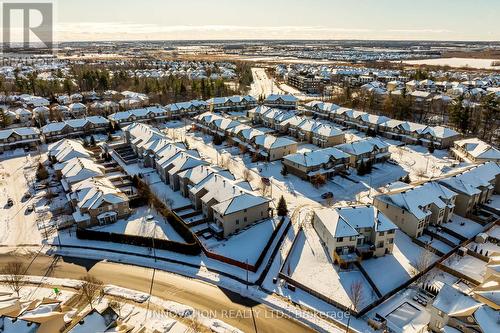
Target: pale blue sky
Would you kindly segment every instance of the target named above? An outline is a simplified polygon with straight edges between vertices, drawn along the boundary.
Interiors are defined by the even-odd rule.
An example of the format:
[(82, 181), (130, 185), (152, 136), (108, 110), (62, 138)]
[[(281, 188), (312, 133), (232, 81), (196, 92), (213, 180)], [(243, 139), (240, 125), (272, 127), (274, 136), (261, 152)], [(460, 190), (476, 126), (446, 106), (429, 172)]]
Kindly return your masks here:
[(147, 39), (237, 39), (241, 38), (258, 39), (300, 38), (305, 39), (416, 39), (439, 40), (500, 40), (500, 0), (277, 0), (83, 0), (56, 0), (57, 22), (57, 40)]

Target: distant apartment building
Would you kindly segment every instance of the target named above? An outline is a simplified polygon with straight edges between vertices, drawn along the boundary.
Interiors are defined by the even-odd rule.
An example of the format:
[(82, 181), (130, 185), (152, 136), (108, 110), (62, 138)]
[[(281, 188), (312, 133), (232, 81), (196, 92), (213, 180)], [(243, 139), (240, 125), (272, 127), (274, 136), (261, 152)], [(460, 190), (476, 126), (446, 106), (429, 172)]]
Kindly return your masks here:
[(444, 186), (436, 182), (430, 182), (423, 185), (404, 191), (396, 193), (379, 195), (374, 198), (374, 205), (382, 212), (404, 232), (411, 237), (420, 237), (423, 233), (424, 229), (429, 225), (439, 225), (450, 220), (454, 211), (457, 194)]
[(325, 245), (333, 262), (345, 267), (350, 264), (372, 256), (378, 257), (392, 253), (397, 226), (392, 223), (391, 220), (375, 207), (367, 205), (368, 206), (356, 206), (320, 209), (314, 211), (313, 226), (318, 235)]
[(316, 94), (320, 92), (323, 85), (321, 78), (313, 74), (289, 74), (286, 81), (289, 85), (296, 88), (301, 91), (312, 94)]

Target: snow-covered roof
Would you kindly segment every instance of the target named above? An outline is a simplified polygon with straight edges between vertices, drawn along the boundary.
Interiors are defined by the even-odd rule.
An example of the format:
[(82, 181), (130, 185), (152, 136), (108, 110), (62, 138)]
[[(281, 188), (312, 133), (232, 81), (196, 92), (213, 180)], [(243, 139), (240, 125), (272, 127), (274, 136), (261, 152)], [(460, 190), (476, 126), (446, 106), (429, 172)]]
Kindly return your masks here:
[(456, 192), (463, 193), (469, 195), (479, 194), (481, 192), (479, 188), (482, 187), (487, 187), (491, 186), (491, 182), (493, 182), (500, 173), (500, 167), (494, 162), (489, 162), (468, 170), (458, 175), (438, 181), (442, 184)]
[(76, 157), (91, 158), (91, 153), (84, 148), (83, 144), (79, 141), (71, 139), (64, 139), (51, 144), (48, 148), (48, 154), (56, 159), (58, 163), (66, 162)]
[(343, 144), (334, 147), (350, 155), (357, 156), (375, 151), (387, 148), (390, 146), (383, 141), (377, 138), (371, 137), (357, 141)]
[(457, 145), (463, 149), (469, 154), (475, 158), (483, 159), (496, 160), (500, 160), (500, 151), (494, 147), (481, 140), (477, 138), (471, 138), (455, 141), (455, 145)]
[(285, 102), (289, 102), (294, 103), (298, 101), (298, 99), (294, 96), (290, 94), (270, 94), (265, 100), (265, 102), (273, 102), (281, 100), (281, 101)]
[(443, 285), (433, 302), (433, 307), (441, 311), (450, 316), (461, 316), (465, 314), (469, 314), (469, 312), (474, 310), (481, 306), (481, 303), (478, 302), (471, 297), (463, 293), (457, 289), (447, 284), (443, 284)]
[(334, 147), (330, 147), (328, 148), (315, 150), (310, 152), (302, 153), (297, 153), (288, 155), (283, 158), (291, 163), (295, 163), (307, 167), (312, 167), (321, 165), (328, 162), (332, 159), (337, 160), (347, 158), (349, 158), (349, 155)]
[(255, 144), (256, 144), (265, 148), (266, 149), (275, 149), (292, 145), (296, 145), (297, 143), (293, 140), (287, 138), (281, 137), (276, 137), (271, 135), (263, 134), (265, 135), (260, 135), (255, 137)]
[(269, 202), (269, 199), (263, 197), (257, 196), (247, 193), (243, 193), (223, 202), (220, 203), (213, 206), (214, 210), (223, 216), (231, 214), (263, 204)]
[(16, 134), (20, 136), (28, 136), (33, 135), (38, 136), (40, 133), (38, 129), (34, 127), (17, 127), (19, 128), (14, 128), (10, 129), (0, 130), (0, 139), (5, 139), (9, 137), (13, 134)]
[(435, 182), (429, 182), (425, 184), (402, 192), (391, 194), (385, 194), (375, 197), (381, 201), (387, 203), (405, 210), (414, 215), (418, 220), (422, 220), (432, 212), (428, 209), (423, 208), (430, 204), (434, 204), (441, 209), (446, 207), (446, 204), (444, 200), (448, 200), (456, 196), (456, 193)]
[(71, 188), (72, 193), (71, 197), (77, 200), (77, 206), (81, 209), (98, 209), (103, 203), (112, 204), (112, 205), (127, 202), (128, 198), (125, 194), (114, 186), (109, 179), (102, 177), (98, 178), (89, 178), (75, 184)]
[(67, 161), (61, 171), (63, 177), (69, 185), (92, 177), (99, 177), (104, 175), (104, 168), (96, 163), (90, 159), (77, 157)]

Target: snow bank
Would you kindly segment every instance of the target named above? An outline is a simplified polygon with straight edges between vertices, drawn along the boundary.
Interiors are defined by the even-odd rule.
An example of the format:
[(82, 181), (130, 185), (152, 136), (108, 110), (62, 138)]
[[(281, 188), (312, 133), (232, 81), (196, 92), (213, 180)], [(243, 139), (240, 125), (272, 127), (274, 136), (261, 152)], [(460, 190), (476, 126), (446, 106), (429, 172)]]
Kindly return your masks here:
[(172, 301), (164, 300), (154, 296), (153, 297), (152, 295), (151, 300), (152, 303), (164, 308), (167, 311), (178, 316), (183, 317), (188, 317), (193, 315), (195, 310), (192, 307), (184, 305), (183, 304)]
[[(77, 289), (81, 288), (83, 282), (81, 281), (68, 279), (58, 278), (47, 277), (35, 276), (25, 276), (23, 281), (33, 284), (44, 284), (60, 286)], [(4, 282), (8, 280), (9, 277), (6, 275), (0, 275), (0, 282)]]
[(106, 294), (122, 298), (133, 301), (138, 303), (142, 303), (149, 299), (149, 294), (144, 293), (112, 285), (108, 285), (104, 287), (104, 289), (105, 294)]

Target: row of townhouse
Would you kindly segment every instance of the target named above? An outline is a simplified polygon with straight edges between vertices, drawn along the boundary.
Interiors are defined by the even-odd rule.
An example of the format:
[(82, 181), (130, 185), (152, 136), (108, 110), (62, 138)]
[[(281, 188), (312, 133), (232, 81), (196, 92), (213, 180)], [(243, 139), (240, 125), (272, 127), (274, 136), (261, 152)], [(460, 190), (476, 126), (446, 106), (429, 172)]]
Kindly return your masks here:
[(412, 122), (396, 120), (383, 116), (374, 115), (364, 112), (338, 106), (330, 103), (316, 102), (311, 102), (305, 105), (307, 108), (321, 116), (332, 120), (342, 125), (364, 131), (372, 130), (388, 138), (402, 141), (409, 144), (420, 144), (428, 147), (432, 143), (435, 147), (442, 148), (447, 148), (453, 145), (453, 142), (460, 138), (460, 134), (452, 129), (441, 126), (429, 126)]
[(257, 106), (257, 100), (253, 97), (249, 95), (245, 96), (233, 95), (235, 96), (223, 97), (216, 97), (209, 99), (206, 101), (211, 111), (219, 112), (228, 111), (237, 111), (246, 110)]
[(118, 112), (112, 114), (107, 117), (113, 124), (121, 125), (125, 125), (130, 124), (134, 122), (145, 122), (169, 119), (172, 118), (167, 108), (156, 106), (154, 107), (149, 107)]
[(14, 128), (10, 129), (0, 130), (0, 152), (2, 152), (19, 148), (29, 149), (33, 149), (37, 147), (41, 142), (40, 137), (40, 132), (37, 128), (31, 127), (21, 127), (19, 128)]
[(64, 139), (52, 144), (48, 146), (48, 154), (49, 160), (53, 163), (54, 169), (66, 193), (66, 197), (74, 211), (72, 215), (78, 226), (85, 227), (112, 223), (120, 219), (130, 216), (129, 199), (126, 193), (114, 186), (110, 180), (106, 176), (104, 167), (96, 163), (92, 158), (92, 154), (84, 148), (80, 141)]
[(337, 148), (331, 147), (328, 148), (320, 149), (309, 152), (291, 154), (284, 157), (282, 163), (286, 167), (287, 171), (305, 180), (309, 180), (316, 175), (320, 174), (330, 178), (339, 173), (344, 172), (348, 168), (350, 156)]
[(490, 161), (496, 162), (500, 162), (500, 151), (496, 148), (489, 144), (477, 138), (470, 138), (466, 139), (455, 141), (453, 147), (450, 149), (454, 157), (460, 160), (472, 161), (474, 163), (484, 163)]
[(399, 228), (412, 237), (418, 237), (422, 235), (425, 228), (429, 225), (439, 225), (450, 220), (454, 213), (466, 217), (470, 214), (480, 205), (485, 203), (491, 198), (492, 194), (500, 192), (500, 168), (495, 162), (489, 162), (475, 167), (457, 175), (437, 181), (430, 182), (401, 192), (379, 195), (374, 198), (374, 205), (394, 222)]
[(322, 240), (333, 262), (343, 267), (348, 265), (373, 256), (378, 257), (392, 253), (394, 244), (397, 227), (378, 209), (370, 205), (364, 206), (353, 206), (321, 209), (314, 211), (313, 226), (321, 240)]
[(195, 126), (202, 131), (227, 138), (242, 148), (247, 149), (261, 156), (268, 161), (280, 160), (285, 156), (297, 152), (297, 143), (293, 140), (287, 138), (270, 135), (252, 127), (219, 115), (209, 112), (194, 117)]
[(374, 164), (385, 161), (390, 158), (389, 145), (379, 139), (371, 137), (354, 142), (342, 144), (332, 147), (316, 150), (310, 152), (291, 154), (284, 157), (282, 162), (289, 172), (305, 180), (311, 180), (311, 177), (321, 174), (328, 178), (332, 177), (347, 170), (350, 167), (356, 168), (361, 162)]
[(423, 185), (398, 193), (378, 195), (374, 199), (374, 205), (388, 217), (403, 231), (411, 237), (420, 237), (427, 226), (432, 225), (439, 225), (450, 220), (455, 208), (456, 193), (443, 186), (436, 182), (430, 182)]
[(79, 136), (105, 132), (109, 127), (109, 121), (105, 118), (101, 116), (92, 116), (84, 118), (68, 120), (66, 121), (49, 123), (41, 128), (41, 132), (46, 142), (52, 142), (64, 138), (73, 137), (77, 137)]
[(148, 125), (140, 123), (134, 123), (124, 128), (125, 141), (131, 145), (145, 165), (155, 168), (161, 179), (175, 191), (179, 191), (184, 197), (189, 197), (195, 210), (201, 211), (211, 230), (219, 237), (227, 237), (253, 223), (268, 218), (270, 213), (269, 200), (263, 197), (254, 195), (250, 186), (247, 182), (237, 182), (232, 174), (226, 170), (222, 170), (201, 159), (198, 151), (187, 149), (183, 143), (174, 142), (156, 129)]
[(303, 141), (311, 143), (323, 148), (334, 146), (345, 142), (345, 138), (342, 130), (330, 124), (320, 121), (301, 116), (297, 116), (294, 112), (275, 108), (271, 108), (263, 105), (248, 111), (247, 115), (251, 119), (253, 123), (262, 124), (267, 127), (284, 134), (286, 133)]

